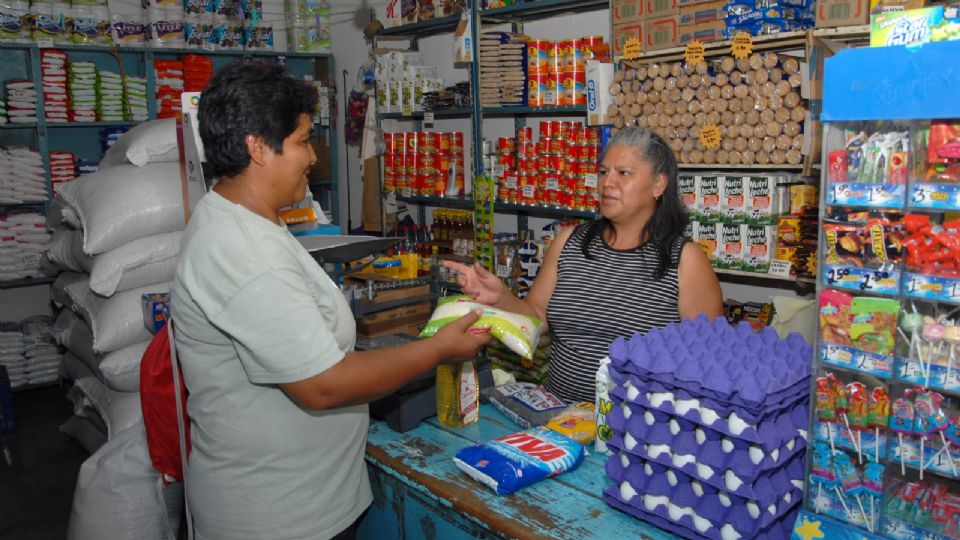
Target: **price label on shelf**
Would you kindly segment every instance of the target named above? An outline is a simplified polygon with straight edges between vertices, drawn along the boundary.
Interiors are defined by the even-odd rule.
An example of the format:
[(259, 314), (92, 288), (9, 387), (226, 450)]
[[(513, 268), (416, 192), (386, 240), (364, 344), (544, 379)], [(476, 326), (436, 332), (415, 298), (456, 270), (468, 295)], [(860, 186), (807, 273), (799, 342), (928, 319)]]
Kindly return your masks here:
[(960, 302), (960, 279), (927, 275), (909, 272), (904, 274), (905, 286), (905, 293), (908, 297), (920, 299), (949, 302)]
[(693, 65), (699, 64), (704, 62), (705, 50), (703, 42), (695, 39), (689, 42), (686, 46), (684, 56), (687, 63)]
[(552, 191), (559, 190), (559, 182), (558, 178), (554, 177), (547, 177), (545, 183), (545, 188)]
[(898, 378), (899, 380), (950, 392), (960, 392), (960, 375), (957, 368), (947, 370), (947, 366), (932, 364), (928, 366), (922, 366), (918, 360), (911, 358), (898, 358), (897, 365)]
[(851, 366), (852, 364), (853, 355), (850, 349), (838, 345), (827, 343), (823, 345), (821, 357), (822, 361), (836, 365)]
[(827, 192), (827, 202), (831, 204), (885, 208), (901, 208), (907, 187), (901, 184), (853, 183), (846, 182), (833, 183), (831, 187)]
[(584, 176), (584, 183), (585, 187), (590, 188), (598, 188), (598, 175), (595, 173), (585, 173)]
[(388, 213), (397, 213), (397, 207), (396, 192), (391, 192), (387, 194), (385, 201), (385, 211)]
[(928, 208), (942, 210), (956, 210), (960, 209), (960, 185), (947, 185), (939, 184), (919, 183), (913, 185), (910, 196), (910, 202), (912, 207), (917, 208)]
[(738, 59), (746, 59), (753, 53), (753, 45), (752, 38), (747, 32), (740, 32), (733, 37), (731, 45), (731, 55)]
[(535, 189), (536, 189), (534, 185), (526, 185), (522, 187), (523, 193), (523, 197), (529, 199), (535, 197)]
[(890, 378), (892, 372), (893, 358), (888, 356), (830, 343), (822, 343), (820, 351), (820, 361), (823, 363), (855, 370), (885, 379)]
[(42, 38), (36, 40), (37, 48), (53, 48), (55, 44), (53, 38)]
[(518, 178), (515, 172), (512, 172), (505, 175), (505, 179), (504, 184), (507, 189), (516, 189), (518, 186)]
[(790, 274), (792, 266), (792, 262), (778, 259), (772, 259), (767, 273), (770, 275), (785, 278), (791, 278)]
[(213, 43), (209, 42), (204, 42), (202, 45), (202, 49), (206, 51), (215, 51), (216, 49), (215, 45)]
[(434, 112), (432, 111), (425, 111), (424, 113), (423, 120), (424, 124), (428, 124), (432, 125), (434, 122)]
[(631, 38), (626, 40), (623, 46), (623, 59), (630, 60), (636, 59), (640, 57), (642, 53), (642, 44), (638, 38)]
[(823, 276), (825, 286), (842, 289), (866, 292), (885, 295), (894, 295), (899, 294), (900, 272), (896, 270), (880, 270), (838, 265), (834, 266), (825, 266)]

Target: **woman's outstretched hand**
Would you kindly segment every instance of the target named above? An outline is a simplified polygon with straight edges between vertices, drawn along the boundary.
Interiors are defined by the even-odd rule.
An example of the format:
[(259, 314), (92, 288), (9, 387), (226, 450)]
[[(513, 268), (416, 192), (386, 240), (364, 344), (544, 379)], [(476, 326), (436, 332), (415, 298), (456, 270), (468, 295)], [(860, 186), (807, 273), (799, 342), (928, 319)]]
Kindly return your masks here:
[(464, 293), (473, 297), (478, 303), (494, 306), (500, 302), (505, 288), (501, 280), (478, 263), (474, 263), (472, 266), (447, 260), (442, 263), (445, 267), (458, 273), (457, 281)]

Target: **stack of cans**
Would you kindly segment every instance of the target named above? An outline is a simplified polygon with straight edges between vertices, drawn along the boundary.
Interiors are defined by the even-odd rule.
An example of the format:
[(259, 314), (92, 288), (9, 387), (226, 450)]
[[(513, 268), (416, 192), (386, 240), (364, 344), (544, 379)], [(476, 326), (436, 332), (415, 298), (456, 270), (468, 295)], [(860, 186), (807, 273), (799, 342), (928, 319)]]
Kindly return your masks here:
[(586, 104), (586, 91), (585, 82), (586, 60), (594, 58), (593, 47), (603, 46), (602, 36), (587, 36), (587, 37), (556, 41), (536, 39), (527, 42), (528, 105), (532, 107), (547, 106), (582, 105)]
[(498, 139), (495, 145), (490, 141), (484, 141), (485, 170), (492, 170), (498, 186), (498, 201), (513, 204), (550, 207), (584, 211), (596, 211), (599, 202), (597, 191), (598, 134), (596, 128), (584, 127), (582, 122), (541, 121), (538, 130), (538, 141), (533, 141), (533, 129), (529, 127), (519, 128), (516, 137), (503, 137)]
[(389, 192), (396, 192), (403, 196), (463, 196), (465, 187), (464, 162), (464, 132), (397, 132), (384, 134), (386, 150), (384, 156), (384, 191)]

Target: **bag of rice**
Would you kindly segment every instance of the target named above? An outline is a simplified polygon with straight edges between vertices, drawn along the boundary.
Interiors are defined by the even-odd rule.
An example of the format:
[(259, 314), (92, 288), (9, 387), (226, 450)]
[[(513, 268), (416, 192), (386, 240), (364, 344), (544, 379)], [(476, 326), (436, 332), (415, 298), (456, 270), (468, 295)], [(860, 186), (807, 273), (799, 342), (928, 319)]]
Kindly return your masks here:
[(506, 416), (524, 428), (531, 428), (545, 425), (560, 412), (568, 408), (565, 404), (542, 386), (526, 382), (516, 382), (488, 388), (483, 391), (483, 395), (499, 410)]
[(440, 298), (437, 306), (421, 333), (421, 337), (430, 337), (436, 334), (439, 329), (476, 309), (481, 309), (483, 313), (469, 329), (478, 333), (488, 332), (514, 352), (524, 358), (531, 359), (539, 341), (542, 325), (541, 321), (536, 318), (510, 312), (475, 302), (469, 295), (458, 295)]

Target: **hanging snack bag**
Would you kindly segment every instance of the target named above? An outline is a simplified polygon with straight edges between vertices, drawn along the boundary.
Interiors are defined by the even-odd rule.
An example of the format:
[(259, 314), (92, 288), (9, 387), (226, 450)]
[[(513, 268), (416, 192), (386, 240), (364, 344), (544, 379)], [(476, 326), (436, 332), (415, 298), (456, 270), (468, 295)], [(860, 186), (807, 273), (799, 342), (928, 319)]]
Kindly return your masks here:
[(469, 295), (457, 295), (438, 299), (438, 304), (430, 319), (421, 332), (420, 337), (431, 337), (442, 327), (476, 309), (481, 309), (483, 312), (479, 319), (470, 327), (472, 332), (483, 333), (490, 333), (512, 351), (524, 358), (531, 359), (539, 341), (542, 323), (539, 319), (498, 309), (475, 302)]
[(499, 495), (509, 494), (539, 481), (577, 468), (582, 461), (584, 454), (583, 447), (580, 443), (546, 428), (541, 427), (522, 432), (511, 434), (481, 445), (470, 446), (459, 451), (454, 458), (456, 465), (468, 475), (492, 489)]
[(499, 410), (506, 416), (524, 428), (531, 428), (545, 425), (560, 412), (567, 408), (565, 404), (542, 386), (533, 383), (523, 382), (517, 382), (486, 388), (482, 394)]

